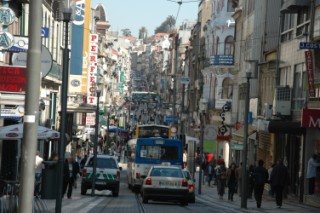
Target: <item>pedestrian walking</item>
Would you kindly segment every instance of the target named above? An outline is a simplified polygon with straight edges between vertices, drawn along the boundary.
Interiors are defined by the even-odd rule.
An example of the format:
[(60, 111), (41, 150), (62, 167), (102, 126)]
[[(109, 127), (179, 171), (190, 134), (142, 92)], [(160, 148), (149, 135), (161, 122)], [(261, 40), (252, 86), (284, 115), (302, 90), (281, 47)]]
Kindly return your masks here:
[(183, 168), (186, 168), (187, 166), (187, 151), (188, 150), (184, 149), (183, 156)]
[(35, 164), (35, 177), (36, 181), (39, 181), (41, 177), (42, 169), (42, 165), (43, 159), (40, 155), (40, 151), (38, 150), (36, 151)]
[(239, 196), (241, 197), (241, 193), (242, 181), (242, 176), (241, 178), (242, 170), (242, 162), (241, 162), (239, 167), (236, 168), (237, 184), (237, 190), (236, 190)]
[(273, 169), (271, 173), (270, 181), (275, 193), (276, 199), (276, 203), (279, 209), (280, 207), (281, 209), (283, 197), (283, 191), (286, 186), (289, 185), (290, 179), (288, 170), (286, 166), (284, 166), (283, 161), (284, 160), (280, 159), (277, 164)]
[(62, 196), (63, 198), (65, 194), (67, 191), (67, 195), (68, 199), (71, 199), (72, 195), (72, 191), (74, 183), (75, 180), (80, 171), (79, 166), (79, 165), (72, 156), (70, 156), (65, 160), (64, 165), (63, 184), (63, 192)]
[(268, 173), (269, 177), (268, 182), (270, 187), (269, 194), (271, 197), (274, 197), (274, 190), (271, 184), (270, 183), (271, 173), (275, 165), (275, 164), (272, 163), (270, 168), (268, 169)]
[(201, 168), (203, 172), (203, 178), (202, 183), (205, 184), (205, 180), (207, 180), (208, 176), (208, 166), (209, 164), (207, 158), (206, 159), (205, 155), (203, 155), (203, 161), (201, 165)]
[(211, 186), (211, 182), (213, 177), (214, 170), (213, 163), (211, 160), (208, 164), (207, 169), (207, 171), (208, 175), (207, 173), (208, 177), (208, 186), (210, 187)]
[(229, 167), (226, 173), (226, 177), (228, 188), (228, 200), (234, 201), (233, 200), (233, 196), (235, 192), (236, 185), (237, 185), (236, 168), (236, 164), (234, 163), (232, 163)]
[(317, 167), (320, 166), (320, 162), (317, 162), (317, 155), (315, 154), (313, 154), (308, 161), (307, 169), (307, 173), (306, 177), (308, 180), (309, 195), (310, 195), (314, 194), (315, 186), (315, 181), (317, 173)]
[(250, 165), (247, 172), (247, 178), (248, 182), (247, 183), (248, 185), (247, 198), (252, 199), (253, 190), (254, 190), (253, 174), (254, 169), (254, 165)]
[[(78, 163), (79, 172), (80, 172), (80, 163), (82, 159), (82, 158), (80, 154), (76, 156), (75, 161), (77, 163)], [(78, 179), (80, 176), (80, 174), (78, 173), (76, 176), (74, 183), (74, 188), (77, 188), (77, 183)]]
[(260, 208), (261, 206), (262, 197), (264, 189), (264, 185), (268, 182), (269, 175), (268, 174), (268, 170), (263, 167), (264, 163), (264, 161), (263, 160), (259, 160), (258, 163), (258, 167), (255, 168), (253, 172), (254, 193), (255, 201), (256, 199), (257, 208)]
[(220, 161), (220, 163), (217, 168), (216, 171), (217, 182), (217, 186), (218, 194), (220, 199), (224, 199), (223, 198), (225, 192), (226, 178), (226, 170), (225, 163), (224, 161)]
[(86, 161), (87, 163), (88, 155), (84, 155), (84, 157), (80, 162), (80, 168), (81, 170), (84, 168)]
[(40, 155), (40, 151), (38, 150), (36, 151), (35, 164), (35, 184), (34, 195), (38, 195), (40, 193), (41, 189), (41, 184), (42, 180), (41, 182), (42, 174), (42, 165), (43, 159)]
[(217, 164), (217, 162), (214, 156), (211, 161), (212, 172), (210, 173), (212, 173), (212, 177), (211, 181), (213, 181), (213, 185), (216, 185), (216, 169), (215, 171)]

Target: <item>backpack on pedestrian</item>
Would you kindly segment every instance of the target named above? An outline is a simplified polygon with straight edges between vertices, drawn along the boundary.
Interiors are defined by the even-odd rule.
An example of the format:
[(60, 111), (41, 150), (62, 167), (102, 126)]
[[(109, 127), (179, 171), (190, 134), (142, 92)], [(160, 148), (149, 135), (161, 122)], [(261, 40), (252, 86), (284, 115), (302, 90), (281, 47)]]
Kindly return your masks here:
[(216, 170), (216, 178), (219, 179), (226, 179), (226, 168), (227, 167), (223, 166), (220, 165)]

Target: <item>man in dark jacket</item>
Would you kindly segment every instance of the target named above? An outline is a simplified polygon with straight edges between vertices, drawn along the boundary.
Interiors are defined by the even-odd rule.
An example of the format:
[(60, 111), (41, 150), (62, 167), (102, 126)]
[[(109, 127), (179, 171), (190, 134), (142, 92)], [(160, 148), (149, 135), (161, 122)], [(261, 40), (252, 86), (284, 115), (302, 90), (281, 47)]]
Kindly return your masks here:
[(274, 190), (276, 197), (276, 203), (279, 208), (281, 208), (282, 204), (283, 195), (283, 191), (285, 187), (285, 186), (289, 185), (290, 180), (289, 175), (289, 173), (287, 167), (283, 165), (283, 160), (279, 159), (281, 160), (278, 160), (278, 164), (274, 167), (271, 173), (270, 182)]
[(258, 167), (255, 168), (253, 172), (254, 191), (254, 196), (257, 204), (257, 208), (259, 208), (261, 207), (262, 195), (264, 190), (264, 186), (266, 182), (267, 182), (269, 177), (267, 169), (266, 170), (263, 166), (264, 162), (263, 160), (259, 160), (258, 163)]
[[(74, 182), (77, 176), (80, 172), (79, 163), (76, 162), (74, 158), (75, 157), (70, 156), (65, 160), (64, 165), (63, 184), (63, 192), (62, 196), (63, 198), (65, 194), (67, 191), (67, 196), (70, 200), (71, 199)], [(68, 188), (68, 192), (67, 190)]]

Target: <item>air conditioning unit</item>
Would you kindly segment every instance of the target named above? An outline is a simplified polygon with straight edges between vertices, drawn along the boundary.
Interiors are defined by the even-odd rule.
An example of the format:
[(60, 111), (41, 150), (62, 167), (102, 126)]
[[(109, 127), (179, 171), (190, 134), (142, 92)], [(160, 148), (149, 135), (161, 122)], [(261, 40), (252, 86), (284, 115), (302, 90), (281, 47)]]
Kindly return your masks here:
[(275, 115), (290, 116), (291, 114), (291, 90), (289, 86), (284, 86), (280, 87), (276, 87), (275, 89), (275, 93), (273, 107), (274, 105), (273, 111)]
[(267, 103), (264, 103), (264, 108), (263, 115), (266, 120), (272, 119), (271, 118), (273, 113), (272, 110), (272, 105)]

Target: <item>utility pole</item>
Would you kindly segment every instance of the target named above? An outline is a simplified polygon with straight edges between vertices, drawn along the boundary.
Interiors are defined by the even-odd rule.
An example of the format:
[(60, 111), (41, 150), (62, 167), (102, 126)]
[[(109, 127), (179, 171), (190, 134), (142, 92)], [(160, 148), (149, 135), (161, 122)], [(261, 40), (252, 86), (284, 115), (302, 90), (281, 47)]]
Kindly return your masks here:
[(176, 85), (177, 77), (176, 77), (178, 69), (178, 52), (179, 38), (179, 34), (177, 33), (175, 33), (175, 40), (174, 45), (175, 43), (175, 49), (174, 65), (173, 80), (174, 78), (173, 91), (173, 109), (172, 114), (173, 114), (172, 118), (173, 120), (173, 124), (176, 124), (176, 116), (177, 118), (176, 111)]
[(65, 26), (64, 46), (63, 55), (63, 71), (62, 75), (61, 98), (61, 111), (60, 134), (60, 139), (58, 147), (59, 156), (57, 169), (58, 167), (57, 176), (58, 177), (57, 186), (58, 188), (56, 198), (56, 206), (55, 213), (61, 213), (62, 203), (62, 196), (63, 174), (63, 170), (65, 154), (66, 127), (67, 113), (67, 100), (68, 86), (69, 64), (69, 52), (68, 45), (69, 23), (71, 19), (72, 8), (65, 8), (65, 11), (63, 13), (63, 22)]
[(247, 208), (247, 189), (248, 183), (247, 185), (248, 180), (247, 173), (247, 151), (248, 131), (248, 119), (250, 94), (250, 84), (251, 74), (252, 73), (248, 72), (246, 74), (247, 83), (246, 92), (245, 106), (244, 127), (244, 136), (243, 145), (242, 162), (243, 162), (241, 174), (242, 184), (241, 189), (242, 193), (241, 200), (241, 208)]
[(203, 177), (201, 165), (202, 165), (204, 159), (203, 150), (204, 136), (205, 118), (205, 114), (204, 110), (200, 112), (200, 123), (201, 121), (200, 128), (200, 154), (199, 152), (200, 160), (200, 165), (198, 187), (198, 194), (200, 195), (202, 192), (202, 182)]
[(41, 52), (41, 29), (41, 25), (42, 9), (42, 0), (30, 0), (29, 27), (29, 46), (27, 54), (27, 76), (26, 83), (27, 81), (25, 97), (25, 112), (23, 130), (23, 139), (21, 155), (21, 167), (19, 197), (18, 213), (32, 213), (33, 195), (34, 188), (35, 176), (35, 160), (37, 144), (37, 133), (39, 114), (39, 97), (40, 93), (39, 88), (40, 88)]
[(97, 159), (97, 148), (98, 140), (99, 122), (99, 107), (100, 97), (101, 91), (97, 89), (96, 88), (97, 102), (96, 110), (95, 125), (95, 133), (94, 150), (94, 161), (93, 159), (94, 164), (93, 166), (92, 189), (91, 195), (94, 196), (95, 194), (96, 177)]

